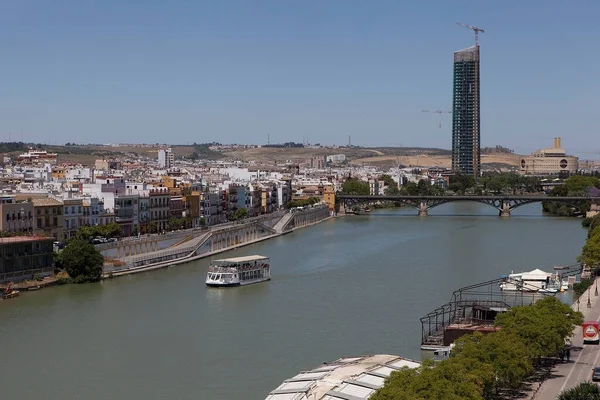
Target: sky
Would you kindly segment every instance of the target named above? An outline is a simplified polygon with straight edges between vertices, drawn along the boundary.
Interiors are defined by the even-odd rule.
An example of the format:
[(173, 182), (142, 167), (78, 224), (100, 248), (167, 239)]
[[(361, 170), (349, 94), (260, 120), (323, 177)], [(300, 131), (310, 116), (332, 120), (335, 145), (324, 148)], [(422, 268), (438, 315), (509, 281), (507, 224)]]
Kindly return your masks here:
[(376, 146), (451, 147), (451, 115), (424, 113), (424, 109), (452, 109), (453, 52), (474, 44), (474, 32), (455, 24), (461, 22), (485, 29), (481, 36), (481, 140), (483, 146), (503, 145), (523, 154), (552, 145), (554, 137), (561, 136), (563, 145), (570, 152), (600, 158), (600, 133), (598, 126), (600, 43), (600, 2), (593, 0), (560, 1), (552, 0), (461, 1), (265, 0), (190, 1), (126, 0), (21, 0), (0, 2), (0, 140), (49, 143), (167, 143), (178, 144), (211, 142), (253, 144), (296, 142), (347, 145)]

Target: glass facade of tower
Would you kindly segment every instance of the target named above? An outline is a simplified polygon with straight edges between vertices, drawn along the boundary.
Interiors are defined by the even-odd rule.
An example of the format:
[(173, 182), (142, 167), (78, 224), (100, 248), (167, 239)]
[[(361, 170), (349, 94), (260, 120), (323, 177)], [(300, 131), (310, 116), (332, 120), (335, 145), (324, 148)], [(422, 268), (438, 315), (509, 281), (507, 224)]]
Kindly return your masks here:
[(475, 46), (455, 52), (454, 57), (453, 107), (452, 140), (452, 170), (464, 174), (479, 176), (481, 171), (480, 148), (480, 80), (479, 73), (480, 67), (479, 46)]

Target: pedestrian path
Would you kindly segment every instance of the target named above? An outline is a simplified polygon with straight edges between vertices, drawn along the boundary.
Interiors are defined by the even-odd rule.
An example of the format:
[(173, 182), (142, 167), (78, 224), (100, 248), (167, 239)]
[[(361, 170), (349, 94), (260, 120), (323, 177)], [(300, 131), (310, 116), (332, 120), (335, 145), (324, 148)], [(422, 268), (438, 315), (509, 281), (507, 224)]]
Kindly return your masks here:
[[(583, 345), (582, 332), (582, 327), (580, 326), (575, 328), (572, 342), (574, 349), (570, 355), (570, 361), (558, 364), (552, 369), (551, 378), (546, 380), (526, 398), (532, 400), (555, 400), (558, 394), (562, 391), (573, 387), (577, 385), (581, 382), (591, 380), (592, 370), (593, 367), (599, 365), (600, 355), (600, 346), (596, 345)], [(579, 309), (584, 315), (584, 320), (600, 321), (600, 304), (598, 286), (600, 278), (596, 278), (596, 280), (580, 298), (579, 303), (576, 302), (572, 307), (576, 312)]]

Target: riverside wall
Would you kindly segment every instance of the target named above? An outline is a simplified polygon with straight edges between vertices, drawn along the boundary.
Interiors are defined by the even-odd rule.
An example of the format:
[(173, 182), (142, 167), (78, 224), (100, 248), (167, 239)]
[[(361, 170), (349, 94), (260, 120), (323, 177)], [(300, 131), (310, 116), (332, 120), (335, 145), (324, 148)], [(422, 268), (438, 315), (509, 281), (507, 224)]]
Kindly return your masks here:
[(298, 229), (319, 223), (331, 217), (331, 213), (327, 207), (315, 207), (310, 209), (293, 213), (288, 213), (271, 216), (265, 219), (251, 221), (247, 223), (228, 224), (224, 226), (218, 226), (209, 231), (204, 230), (198, 232), (193, 239), (169, 248), (135, 256), (130, 256), (117, 259), (122, 265), (104, 267), (103, 277), (108, 278), (170, 267), (179, 264), (203, 258), (266, 240), (286, 234)]

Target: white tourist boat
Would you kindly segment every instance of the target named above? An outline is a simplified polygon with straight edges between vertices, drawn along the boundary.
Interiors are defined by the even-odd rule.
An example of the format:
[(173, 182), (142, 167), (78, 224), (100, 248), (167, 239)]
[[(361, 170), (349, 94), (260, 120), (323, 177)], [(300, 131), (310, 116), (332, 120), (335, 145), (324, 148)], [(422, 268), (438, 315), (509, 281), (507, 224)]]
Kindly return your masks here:
[(270, 261), (268, 257), (257, 255), (216, 260), (212, 260), (207, 273), (206, 282), (207, 286), (221, 287), (234, 286), (240, 286), (267, 281), (271, 279), (270, 272)]

